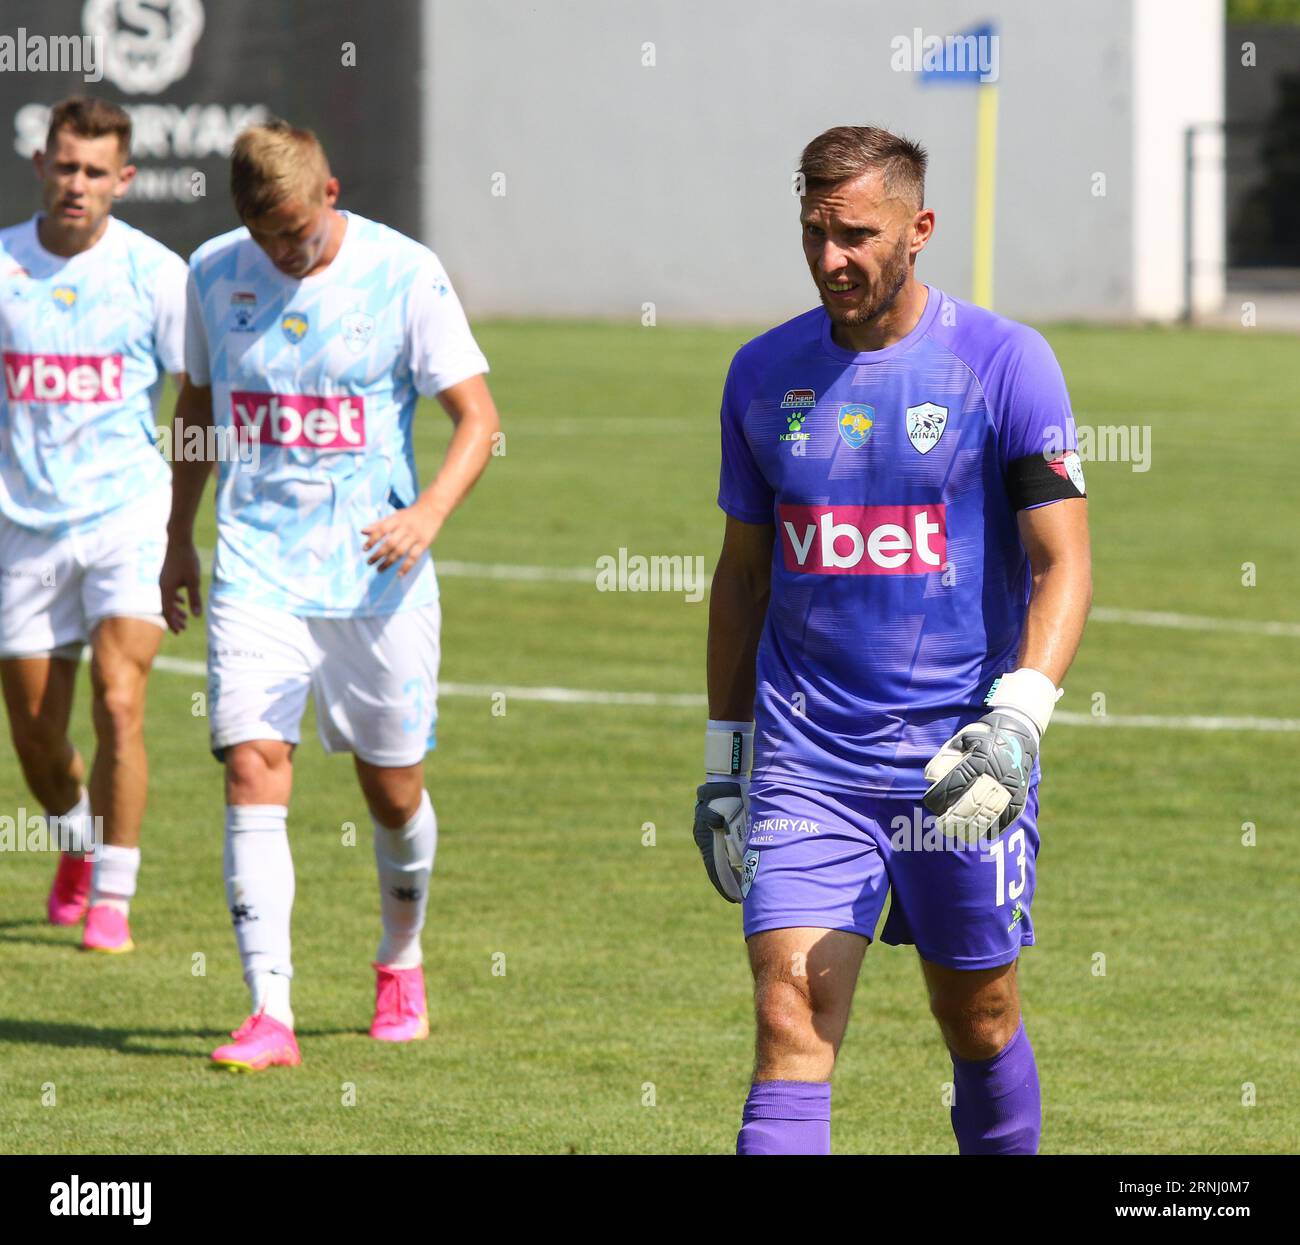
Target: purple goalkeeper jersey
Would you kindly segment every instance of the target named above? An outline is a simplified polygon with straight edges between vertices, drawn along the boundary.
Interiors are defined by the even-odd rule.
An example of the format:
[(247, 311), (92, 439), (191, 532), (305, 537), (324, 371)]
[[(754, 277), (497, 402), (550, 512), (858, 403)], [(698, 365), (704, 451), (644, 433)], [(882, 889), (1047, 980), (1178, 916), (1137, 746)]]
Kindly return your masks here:
[[(915, 329), (887, 349), (857, 354), (834, 344), (827, 314), (820, 306), (746, 343), (733, 358), (721, 403), (722, 460), (718, 505), (734, 519), (775, 527), (768, 613), (757, 656), (754, 779), (870, 794), (922, 795), (924, 766), (951, 735), (986, 712), (983, 702), (994, 678), (1014, 667), (1032, 581), (1007, 477), (1013, 464), (1054, 457), (1063, 475), (1062, 452), (1077, 446), (1066, 383), (1049, 345), (1033, 330), (929, 287), (927, 305)], [(1083, 489), (1077, 454), (1064, 458), (1080, 496)]]

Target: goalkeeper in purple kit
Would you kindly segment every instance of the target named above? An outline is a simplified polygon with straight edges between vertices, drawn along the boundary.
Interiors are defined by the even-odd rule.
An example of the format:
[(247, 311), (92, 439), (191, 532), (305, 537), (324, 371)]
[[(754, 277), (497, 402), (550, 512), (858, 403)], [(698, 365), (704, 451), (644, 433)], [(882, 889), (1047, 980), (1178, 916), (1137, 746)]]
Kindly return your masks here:
[(1037, 332), (918, 282), (914, 263), (934, 232), (935, 214), (923, 206), (926, 153), (917, 145), (877, 128), (835, 127), (811, 142), (801, 156), (803, 248), (822, 305), (748, 342), (734, 357), (722, 396), (720, 505), (728, 518), (710, 603), (705, 784), (699, 788), (694, 834), (712, 883), (726, 899), (741, 903), (755, 990), (757, 1061), (737, 1143), (738, 1154), (830, 1152), (830, 1079), (865, 951), (891, 896), (880, 938), (917, 947), (933, 1012), (953, 1059), (952, 1125), (961, 1154), (1036, 1152), (1042, 1122), (1037, 1070), (1021, 1017), (1016, 971), (1020, 947), (1032, 944), (1040, 744), (1081, 636), (1091, 597), (1087, 505), (1068, 393), (1053, 353)]

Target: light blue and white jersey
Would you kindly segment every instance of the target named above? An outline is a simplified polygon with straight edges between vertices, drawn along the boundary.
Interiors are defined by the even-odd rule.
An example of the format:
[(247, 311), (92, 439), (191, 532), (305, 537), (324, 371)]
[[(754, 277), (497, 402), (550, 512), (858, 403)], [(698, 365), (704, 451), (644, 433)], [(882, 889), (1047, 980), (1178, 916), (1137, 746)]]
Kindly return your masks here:
[(221, 437), (237, 439), (241, 453), (222, 453), (217, 498), (218, 537), (212, 594), (251, 601), (302, 616), (337, 617), (381, 615), (429, 603), (439, 595), (432, 560), (426, 552), (405, 577), (367, 565), (362, 528), (415, 501), (419, 491), (412, 442), (412, 421), (419, 395), (430, 396), (489, 369), (440, 262), (430, 250), (390, 228), (348, 212), (341, 248), (325, 270), (302, 280), (280, 273), (243, 227), (208, 241), (192, 255), (185, 361), (193, 383), (212, 387), (213, 421)]
[(0, 515), (18, 526), (56, 536), (91, 524), (147, 493), (170, 483), (170, 470), (156, 446), (155, 410), (165, 374), (183, 370), (186, 273), (185, 261), (148, 235), (110, 216), (104, 234), (92, 248), (66, 259), (46, 251), (39, 241), (36, 218), (0, 231), (0, 351), (4, 373), (0, 396)]

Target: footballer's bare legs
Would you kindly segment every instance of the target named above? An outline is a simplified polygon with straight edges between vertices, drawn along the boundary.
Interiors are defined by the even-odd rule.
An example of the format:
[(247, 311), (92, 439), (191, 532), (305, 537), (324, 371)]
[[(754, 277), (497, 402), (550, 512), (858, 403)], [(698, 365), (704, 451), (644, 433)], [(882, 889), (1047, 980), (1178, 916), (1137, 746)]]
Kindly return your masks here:
[(91, 637), (92, 718), (96, 735), (96, 750), (89, 781), (90, 802), (102, 831), (102, 842), (98, 845), (82, 947), (105, 952), (123, 952), (133, 949), (127, 918), (136, 887), (140, 863), (139, 837), (147, 795), (148, 770), (144, 736), (144, 713), (148, 676), (162, 639), (162, 628), (137, 617), (108, 617), (96, 624)]
[(0, 660), (0, 673), (14, 746), (30, 791), (48, 816), (58, 818), (56, 840), (61, 850), (58, 867), (47, 901), (47, 918), (55, 925), (75, 925), (83, 918), (89, 902), (94, 862), (84, 853), (95, 846), (90, 800), (83, 786), (85, 775), (83, 760), (67, 736), (79, 662), (69, 657), (39, 656)]
[(226, 805), (288, 805), (292, 789), (292, 744), (279, 740), (252, 740), (231, 745), (227, 750), (225, 760)]
[(77, 804), (85, 774), (82, 759), (67, 736), (79, 662), (47, 656), (6, 659), (0, 662), (0, 674), (14, 748), (29, 789), (47, 813), (60, 816)]
[(816, 928), (790, 928), (757, 933), (747, 941), (754, 984), (757, 1037), (754, 1081), (746, 1104), (736, 1149), (739, 1154), (829, 1153), (830, 1080), (838, 1050), (846, 1030), (855, 986), (868, 940), (853, 933)]
[(427, 1037), (429, 1031), (422, 963), (421, 935), (427, 912), (429, 882), (437, 847), (437, 822), (432, 803), (424, 785), (423, 761), (404, 767), (382, 767), (354, 757), (358, 779), (371, 814), (383, 933), (373, 962), (377, 973), (375, 1013), (370, 1032), (373, 1037), (387, 1041), (409, 1041)]
[(757, 1035), (754, 1080), (829, 1081), (847, 1025), (854, 990), (868, 941), (853, 933), (815, 928), (790, 928), (757, 933), (747, 941), (754, 982)]
[(148, 677), (162, 640), (163, 628), (138, 618), (117, 617), (102, 619), (92, 634), (91, 680), (93, 696), (92, 715), (98, 743), (89, 782), (92, 806), (102, 823), (104, 843), (125, 848), (137, 849), (147, 794), (148, 769), (144, 738), (144, 715)]
[(1017, 976), (1018, 961), (985, 970), (960, 970), (920, 960), (933, 1012), (952, 1057), (954, 1076), (952, 1126), (962, 1154), (1036, 1154), (1041, 1127), (1041, 1106), (1036, 1062), (1021, 1018)]
[(420, 808), (424, 792), (424, 773), (422, 761), (406, 767), (383, 767), (371, 764), (354, 756), (355, 767), (362, 792), (372, 816), (380, 825), (391, 828), (401, 827), (411, 819)]
[(1000, 967), (984, 970), (959, 970), (922, 960), (921, 965), (929, 994), (930, 1007), (950, 1051), (964, 1060), (985, 1060), (997, 1055), (1013, 1037), (1020, 1023), (1020, 1003), (1017, 984), (1017, 961)]

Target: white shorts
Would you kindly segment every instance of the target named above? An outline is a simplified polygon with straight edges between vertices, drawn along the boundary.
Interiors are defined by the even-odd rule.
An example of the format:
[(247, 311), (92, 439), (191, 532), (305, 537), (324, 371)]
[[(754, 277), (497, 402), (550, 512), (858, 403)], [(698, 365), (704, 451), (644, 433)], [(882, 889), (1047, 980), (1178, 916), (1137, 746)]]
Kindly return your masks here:
[(21, 527), (0, 517), (0, 657), (60, 656), (75, 660), (99, 621), (111, 617), (139, 617), (165, 629), (158, 583), (165, 551), (171, 491), (169, 484), (83, 528), (55, 536)]
[(309, 692), (315, 697), (318, 734), (326, 752), (350, 752), (373, 766), (400, 767), (418, 763), (434, 745), (441, 614), (440, 602), (387, 615), (347, 618), (304, 617), (228, 597), (211, 600), (208, 621), (208, 675), (211, 748), (220, 761), (232, 744), (255, 740), (282, 740), (296, 745), (300, 739), (300, 725)]

